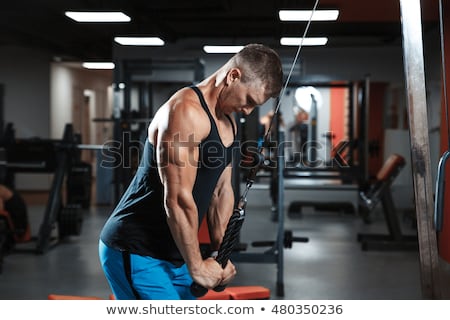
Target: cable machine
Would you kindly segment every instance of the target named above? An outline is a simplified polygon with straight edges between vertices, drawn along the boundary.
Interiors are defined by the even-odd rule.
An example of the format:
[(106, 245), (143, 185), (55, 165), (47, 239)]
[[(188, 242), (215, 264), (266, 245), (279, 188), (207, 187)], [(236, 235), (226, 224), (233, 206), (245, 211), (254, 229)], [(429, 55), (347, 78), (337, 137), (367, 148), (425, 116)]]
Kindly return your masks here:
[[(302, 206), (312, 206), (318, 208), (341, 208), (359, 213), (359, 191), (363, 190), (367, 184), (369, 179), (367, 160), (368, 139), (367, 130), (368, 114), (369, 78), (359, 81), (340, 81), (315, 83), (294, 80), (290, 86), (291, 91), (311, 87), (310, 91), (320, 94), (319, 90), (330, 89), (330, 96), (332, 90), (343, 90), (342, 121), (342, 134), (336, 134), (328, 123), (324, 126), (318, 127), (318, 121), (330, 121), (321, 119), (321, 113), (315, 113), (314, 119), (308, 119), (308, 134), (301, 138), (299, 143), (295, 138), (287, 144), (294, 152), (288, 160), (284, 173), (285, 182), (285, 189), (294, 192), (302, 190), (300, 194), (295, 193), (296, 200), (290, 204), (288, 212), (293, 215), (300, 215)], [(311, 92), (310, 104), (317, 110), (318, 97), (314, 97)], [(319, 129), (323, 130), (328, 127), (327, 132), (317, 133)], [(320, 198), (316, 197), (318, 189), (322, 193)], [(294, 144), (301, 144), (297, 151)], [(324, 144), (319, 141), (320, 136), (324, 139)], [(317, 150), (325, 150), (319, 156)], [(310, 183), (304, 183), (307, 179)], [(315, 133), (314, 137), (310, 133)]]
[[(264, 164), (270, 164), (270, 168), (265, 170), (270, 172), (269, 176), (271, 180), (271, 195), (275, 198), (273, 210), (274, 220), (277, 222), (275, 240), (252, 241), (250, 245), (255, 248), (268, 247), (264, 252), (252, 252), (247, 248), (247, 244), (239, 243), (230, 258), (235, 262), (248, 263), (264, 263), (275, 264), (277, 268), (276, 277), (276, 294), (280, 297), (284, 296), (284, 249), (291, 248), (294, 242), (308, 242), (309, 238), (293, 236), (292, 231), (285, 229), (284, 221), (285, 213), (285, 192), (289, 185), (286, 181), (301, 177), (306, 174), (317, 174), (318, 179), (330, 178), (342, 180), (343, 185), (352, 185), (353, 190), (357, 204), (358, 200), (360, 184), (368, 182), (364, 177), (367, 176), (360, 171), (366, 172), (366, 166), (359, 166), (359, 162), (364, 160), (365, 155), (360, 145), (365, 143), (360, 139), (365, 139), (368, 135), (355, 134), (355, 127), (360, 129), (363, 125), (357, 126), (355, 122), (364, 122), (367, 113), (357, 109), (363, 109), (367, 107), (364, 101), (368, 94), (365, 91), (368, 85), (366, 81), (333, 83), (306, 83), (294, 81), (289, 88), (307, 85), (314, 85), (322, 87), (334, 87), (348, 89), (348, 98), (349, 108), (346, 121), (348, 125), (347, 132), (350, 141), (345, 141), (345, 159), (339, 157), (339, 152), (335, 156), (333, 166), (315, 167), (297, 167), (293, 165), (291, 158), (286, 157), (285, 148), (291, 141), (286, 141), (285, 132), (281, 125), (282, 121), (280, 112), (274, 113), (273, 130), (272, 140), (267, 143), (266, 150)], [(237, 121), (240, 125), (245, 145), (247, 139), (252, 141), (254, 137), (250, 137), (252, 129), (242, 130), (243, 126), (247, 125), (252, 126), (251, 121), (256, 121), (260, 119), (247, 117), (241, 121)], [(245, 172), (247, 168), (237, 167), (234, 172)], [(255, 178), (262, 178), (263, 173)], [(337, 148), (343, 148), (341, 143)], [(245, 149), (240, 153), (245, 154)], [(241, 176), (239, 183), (243, 180)], [(256, 147), (252, 145), (247, 147)], [(346, 166), (338, 166), (344, 164)]]
[[(231, 255), (232, 262), (249, 263), (264, 263), (275, 264), (277, 269), (276, 274), (276, 294), (280, 297), (284, 297), (284, 249), (292, 247), (293, 242), (308, 242), (310, 239), (303, 237), (295, 237), (291, 231), (284, 228), (284, 214), (285, 210), (284, 203), (284, 181), (283, 174), (286, 162), (284, 149), (285, 143), (285, 137), (284, 133), (280, 128), (280, 115), (277, 111), (273, 123), (273, 130), (275, 133), (275, 141), (268, 141), (268, 144), (277, 146), (274, 148), (271, 147), (272, 157), (277, 162), (272, 164), (276, 171), (275, 175), (279, 177), (276, 181), (276, 186), (272, 192), (276, 192), (278, 201), (275, 212), (277, 223), (275, 240), (252, 241), (251, 247), (267, 247), (268, 249), (262, 252), (251, 252), (247, 251), (247, 244), (239, 243), (235, 244), (235, 249)], [(235, 161), (234, 171), (239, 173), (239, 177), (241, 174), (240, 161)], [(249, 167), (251, 170), (260, 165), (259, 162), (263, 159), (256, 159)], [(239, 180), (239, 185), (242, 180), (242, 176)]]
[[(313, 149), (316, 155), (312, 158), (310, 150), (304, 150), (301, 148), (300, 152), (305, 153), (307, 159), (303, 161), (298, 161), (298, 157), (294, 157), (288, 161), (284, 176), (289, 177), (303, 176), (300, 172), (313, 172), (318, 174), (312, 178), (333, 178), (341, 180), (344, 183), (350, 183), (361, 176), (361, 162), (364, 163), (364, 153), (357, 147), (365, 144), (365, 136), (361, 134), (361, 127), (365, 126), (358, 126), (358, 122), (363, 122), (365, 117), (364, 109), (367, 107), (364, 104), (365, 99), (356, 102), (355, 96), (364, 96), (364, 86), (359, 82), (323, 82), (317, 83), (297, 81), (293, 80), (289, 86), (291, 90), (298, 88), (306, 88), (333, 89), (335, 88), (347, 90), (348, 101), (347, 112), (344, 121), (346, 136), (340, 141), (335, 141), (333, 132), (327, 130), (328, 136), (326, 136), (328, 147), (330, 150), (329, 158), (322, 157), (318, 157), (317, 150), (322, 146), (317, 146), (318, 141), (317, 124), (320, 116), (317, 112), (317, 100), (312, 96), (311, 104), (312, 110), (316, 110), (312, 119), (308, 119), (308, 133), (306, 141), (300, 141), (304, 148)], [(344, 163), (338, 161), (333, 156), (340, 156), (342, 153), (333, 154), (332, 149), (337, 147), (340, 142), (345, 142), (345, 156)], [(358, 121), (355, 120), (355, 116), (358, 116)], [(365, 173), (361, 179), (366, 178)], [(344, 149), (338, 151), (344, 153)]]

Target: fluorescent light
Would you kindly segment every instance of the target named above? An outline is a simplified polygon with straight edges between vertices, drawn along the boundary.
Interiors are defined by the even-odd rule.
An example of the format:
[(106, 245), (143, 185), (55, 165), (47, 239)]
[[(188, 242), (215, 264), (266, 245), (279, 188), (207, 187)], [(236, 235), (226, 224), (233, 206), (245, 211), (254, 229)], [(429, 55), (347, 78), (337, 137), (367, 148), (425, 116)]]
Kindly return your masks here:
[(207, 53), (236, 53), (240, 51), (244, 46), (221, 46), (205, 45), (203, 48), (203, 50)]
[(333, 21), (337, 20), (339, 14), (339, 10), (316, 10), (313, 14), (311, 18), (312, 10), (279, 10), (279, 17), (281, 21), (308, 21), (311, 19), (313, 21)]
[(146, 46), (162, 46), (165, 44), (163, 40), (161, 38), (157, 37), (116, 37), (115, 36), (114, 41), (122, 45)]
[(301, 37), (284, 37), (280, 39), (280, 43), (281, 45), (290, 46), (298, 46), (301, 44), (304, 46), (315, 46), (324, 45), (328, 42), (328, 38), (326, 37), (308, 37), (303, 39), (303, 42)]
[(81, 65), (85, 68), (90, 69), (114, 69), (115, 66), (114, 63), (110, 62), (85, 62)]
[(66, 11), (65, 14), (68, 17), (78, 22), (127, 22), (132, 21), (130, 17), (121, 12), (93, 12), (91, 11), (87, 12), (77, 11), (79, 12), (71, 11)]

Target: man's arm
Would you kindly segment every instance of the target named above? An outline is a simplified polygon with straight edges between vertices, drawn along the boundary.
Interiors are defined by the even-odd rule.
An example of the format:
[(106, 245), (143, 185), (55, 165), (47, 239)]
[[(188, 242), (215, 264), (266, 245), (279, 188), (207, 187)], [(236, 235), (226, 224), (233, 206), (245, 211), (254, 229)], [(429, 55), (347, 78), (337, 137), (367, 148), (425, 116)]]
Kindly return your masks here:
[(209, 130), (209, 122), (204, 123), (198, 120), (207, 119), (196, 108), (187, 106), (185, 102), (176, 102), (167, 107), (166, 115), (162, 117), (158, 129), (156, 150), (160, 176), (164, 187), (164, 203), (167, 215), (167, 221), (173, 237), (187, 265), (191, 275), (196, 282), (207, 288), (213, 288), (221, 282), (223, 271), (217, 263), (212, 259), (203, 260), (200, 252), (198, 238), (198, 211), (192, 193), (196, 176), (199, 153), (198, 146), (201, 139)]
[(223, 172), (214, 191), (207, 218), (208, 220), (208, 228), (211, 241), (212, 250), (218, 250), (223, 238), (227, 224), (234, 208), (234, 194), (231, 182), (232, 172), (232, 167), (228, 166)]
[[(223, 239), (230, 218), (234, 209), (234, 193), (231, 182), (232, 172), (232, 168), (230, 164), (223, 172), (214, 191), (207, 217), (209, 234), (211, 241), (211, 246), (213, 250), (218, 250)], [(226, 285), (233, 279), (236, 274), (236, 269), (232, 262), (229, 260), (224, 269), (223, 278), (220, 285)]]

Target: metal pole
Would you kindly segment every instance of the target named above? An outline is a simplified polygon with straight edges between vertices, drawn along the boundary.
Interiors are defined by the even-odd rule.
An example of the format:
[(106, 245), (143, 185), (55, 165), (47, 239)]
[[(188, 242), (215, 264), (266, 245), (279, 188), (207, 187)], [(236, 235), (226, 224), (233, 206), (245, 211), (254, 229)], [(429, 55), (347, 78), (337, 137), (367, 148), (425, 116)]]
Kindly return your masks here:
[(5, 138), (3, 137), (5, 125), (4, 122), (4, 85), (2, 84), (0, 84), (0, 138)]
[(369, 181), (368, 165), (369, 149), (369, 128), (370, 106), (370, 79), (368, 75), (364, 79), (363, 97), (362, 106), (361, 104), (362, 112), (362, 122), (363, 126), (361, 129), (362, 134), (361, 138), (362, 144), (362, 152), (359, 154), (362, 170), (359, 183), (360, 183), (360, 186)]
[(439, 264), (436, 233), (433, 229), (433, 192), (431, 180), (430, 152), (429, 148), (425, 80), (423, 54), (422, 31), (420, 0), (400, 0), (404, 63), (407, 97), (411, 146), (411, 155), (414, 185), (415, 201), (415, 207), (417, 219), (422, 289), (424, 299), (439, 299), (441, 295), (439, 272)]
[(280, 120), (278, 117), (277, 123), (278, 135), (277, 162), (278, 186), (277, 190), (278, 194), (277, 199), (277, 206), (278, 222), (277, 239), (276, 243), (277, 249), (277, 280), (276, 284), (277, 296), (284, 297), (284, 168), (285, 158), (284, 153), (285, 143), (284, 132), (280, 130)]

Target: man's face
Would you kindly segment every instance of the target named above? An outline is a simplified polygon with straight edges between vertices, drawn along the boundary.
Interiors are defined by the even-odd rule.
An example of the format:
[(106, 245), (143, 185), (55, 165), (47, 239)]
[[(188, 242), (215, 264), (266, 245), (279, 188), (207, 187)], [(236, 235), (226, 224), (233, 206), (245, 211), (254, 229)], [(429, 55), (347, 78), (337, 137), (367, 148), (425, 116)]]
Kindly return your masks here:
[(255, 79), (256, 80), (246, 83), (242, 83), (241, 79), (237, 79), (231, 82), (226, 88), (220, 98), (219, 102), (224, 113), (229, 114), (236, 112), (241, 112), (246, 115), (249, 115), (256, 107), (265, 103), (269, 99), (266, 96), (264, 87), (259, 80)]

